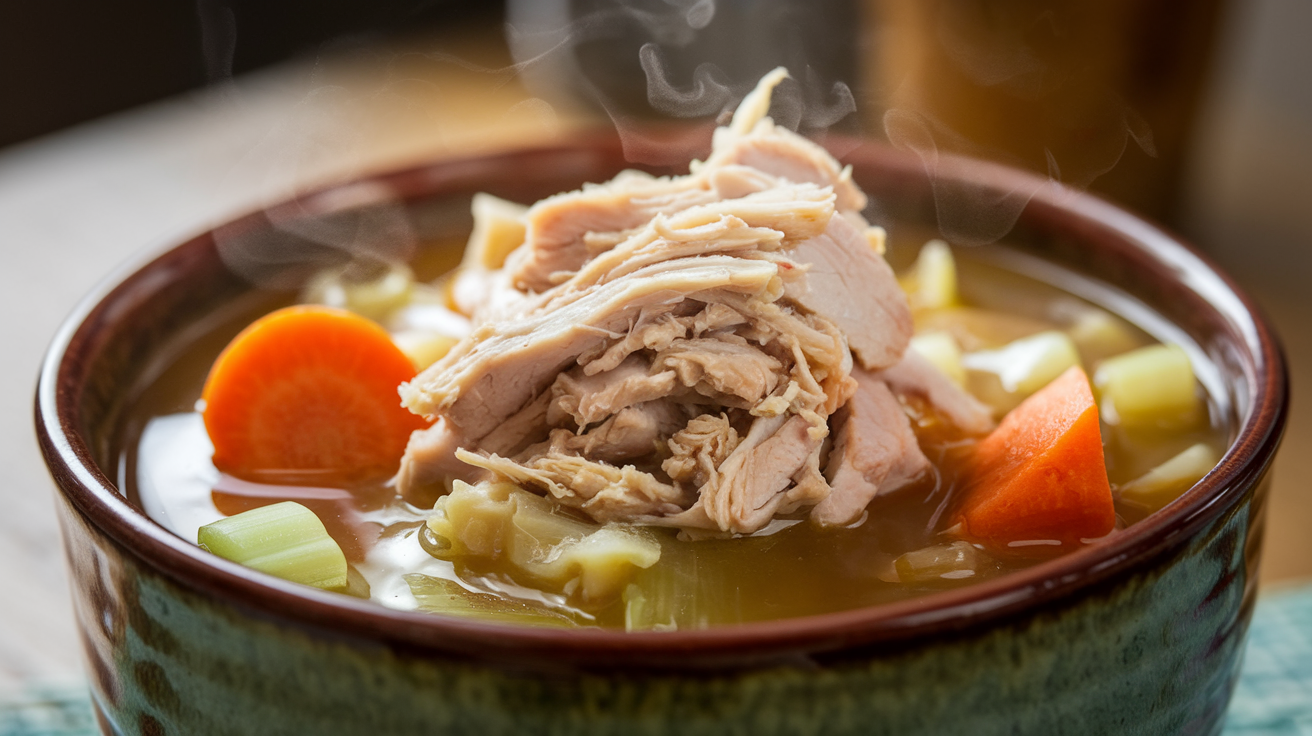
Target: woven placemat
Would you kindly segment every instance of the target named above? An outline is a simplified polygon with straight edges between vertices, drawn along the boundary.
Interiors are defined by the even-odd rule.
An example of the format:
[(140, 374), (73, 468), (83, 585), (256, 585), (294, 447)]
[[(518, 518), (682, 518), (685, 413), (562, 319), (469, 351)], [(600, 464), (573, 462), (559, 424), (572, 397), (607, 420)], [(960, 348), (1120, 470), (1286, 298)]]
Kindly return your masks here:
[[(1232, 702), (1223, 736), (1312, 736), (1312, 585), (1269, 593), (1259, 600), (1249, 635), (1249, 641), (1241, 676)], [(84, 683), (29, 686), (21, 692), (0, 696), (0, 736), (99, 736)]]

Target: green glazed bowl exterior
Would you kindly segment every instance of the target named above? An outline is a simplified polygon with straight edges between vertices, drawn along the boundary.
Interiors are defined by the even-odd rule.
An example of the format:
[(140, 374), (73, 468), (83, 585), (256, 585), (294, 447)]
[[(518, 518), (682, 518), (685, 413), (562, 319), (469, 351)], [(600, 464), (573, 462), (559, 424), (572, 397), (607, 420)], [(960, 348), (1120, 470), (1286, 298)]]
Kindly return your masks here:
[[(61, 491), (58, 505), (95, 706), (105, 734), (665, 734), (1210, 734), (1219, 732), (1238, 669), (1252, 607), (1266, 485), (1262, 482), (1285, 424), (1287, 389), (1281, 353), (1266, 323), (1227, 279), (1171, 236), (1105, 203), (993, 166), (957, 161), (934, 174), (987, 191), (1036, 190), (1011, 236), (1023, 246), (1110, 283), (1159, 311), (1193, 338), (1217, 366), (1232, 404), (1234, 443), (1216, 469), (1164, 512), (1074, 554), (971, 587), (872, 609), (691, 632), (552, 631), (498, 626), (397, 611), (284, 583), (211, 557), (152, 523), (116, 489), (114, 445), (121, 410), (150, 372), (151, 358), (205, 315), (250, 289), (224, 266), (220, 247), (299, 247), (270, 226), (279, 213), (261, 213), (185, 243), (111, 281), (69, 320), (50, 351), (37, 391), (37, 427), (44, 454)], [(461, 208), (480, 189), (523, 201), (613, 175), (624, 163), (617, 143), (602, 140), (425, 167), (337, 188), (294, 203), (296, 211), (327, 219), (360, 217), (375, 202), (404, 202), (418, 230), (467, 227)], [(848, 153), (859, 182), (894, 217), (933, 222), (933, 186), (918, 161), (867, 143)]]

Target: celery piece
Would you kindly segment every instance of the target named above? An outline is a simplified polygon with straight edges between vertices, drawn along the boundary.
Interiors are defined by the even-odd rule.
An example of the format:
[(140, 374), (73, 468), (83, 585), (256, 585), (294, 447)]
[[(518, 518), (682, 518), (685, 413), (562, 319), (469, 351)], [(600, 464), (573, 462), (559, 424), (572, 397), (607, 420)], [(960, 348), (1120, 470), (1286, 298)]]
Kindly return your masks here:
[(583, 602), (596, 602), (608, 600), (620, 595), (628, 582), (637, 570), (652, 567), (661, 557), (661, 546), (648, 536), (635, 531), (614, 526), (607, 526), (598, 529), (582, 539), (566, 541), (550, 552), (545, 560), (526, 565), (526, 569), (540, 579), (555, 580), (564, 583), (567, 590), (575, 587)]
[(959, 387), (964, 386), (966, 377), (961, 352), (954, 338), (948, 332), (937, 331), (913, 336), (910, 342), (910, 348), (924, 357)]
[(451, 493), (439, 499), (427, 524), (430, 531), (449, 545), (435, 553), (444, 559), (480, 558), (510, 565), (510, 576), (544, 584), (589, 603), (597, 603), (618, 596), (634, 573), (655, 563), (660, 555), (660, 545), (644, 532), (616, 525), (602, 526), (575, 516), (549, 500), (507, 483), (484, 482), (472, 485), (457, 481)]
[(511, 494), (520, 491), (515, 485), (506, 483), (480, 483), (472, 485), (458, 480), (453, 485), (452, 492), (438, 499), (427, 525), (434, 534), (446, 540), (449, 545), (442, 557), (448, 559), (464, 556), (476, 556), (495, 560), (507, 550), (513, 529), (511, 522), (515, 509)]
[(914, 292), (910, 295), (913, 306), (922, 309), (938, 309), (954, 307), (958, 304), (958, 291), (956, 267), (950, 248), (943, 240), (933, 240), (926, 243), (920, 250), (914, 268)]
[(900, 582), (939, 582), (947, 580), (972, 578), (983, 572), (984, 555), (975, 547), (966, 541), (957, 541), (947, 544), (939, 544), (908, 552), (896, 558), (893, 564)]
[(700, 565), (701, 544), (678, 540), (671, 536), (661, 536), (661, 559), (650, 567), (638, 572), (623, 592), (626, 631), (663, 631), (704, 629), (716, 625), (740, 623), (745, 620), (742, 611), (738, 583), (723, 565)]
[(302, 301), (346, 309), (373, 320), (382, 320), (390, 313), (408, 303), (414, 287), (414, 277), (409, 267), (401, 263), (382, 264), (378, 263), (352, 263), (345, 267), (323, 270), (310, 279), (302, 293)]
[(328, 534), (321, 520), (305, 506), (294, 502), (282, 502), (247, 511), (201, 527), (198, 533), (198, 542), (201, 547), (218, 556), (290, 581), (327, 589), (341, 589), (347, 585), (347, 563), (341, 548)]
[(1217, 463), (1219, 459), (1214, 449), (1206, 444), (1200, 443), (1192, 446), (1141, 476), (1121, 486), (1119, 490), (1120, 499), (1154, 511), (1161, 509), (1205, 476)]
[(1191, 425), (1199, 419), (1201, 407), (1195, 377), (1188, 355), (1181, 346), (1164, 344), (1136, 349), (1103, 361), (1094, 372), (1093, 382), (1099, 393), (1102, 419), (1109, 424), (1136, 427), (1176, 428)]
[(571, 616), (530, 602), (498, 595), (470, 591), (453, 581), (416, 573), (402, 575), (418, 605), (418, 611), (475, 619), (486, 622), (505, 623), (521, 625), (571, 628), (579, 625)]
[(439, 333), (422, 330), (406, 330), (392, 334), (393, 341), (410, 360), (417, 370), (421, 371), (441, 359), (459, 342), (459, 338)]
[(962, 359), (966, 368), (997, 375), (1005, 391), (1027, 397), (1046, 385), (1072, 366), (1080, 364), (1078, 352), (1070, 337), (1060, 331), (1048, 330), (1010, 343), (997, 350), (982, 351), (966, 354)]
[(497, 270), (502, 267), (508, 254), (524, 242), (526, 233), (525, 215), (527, 207), (484, 193), (474, 194), (471, 204), (474, 226), (466, 247), (463, 266)]

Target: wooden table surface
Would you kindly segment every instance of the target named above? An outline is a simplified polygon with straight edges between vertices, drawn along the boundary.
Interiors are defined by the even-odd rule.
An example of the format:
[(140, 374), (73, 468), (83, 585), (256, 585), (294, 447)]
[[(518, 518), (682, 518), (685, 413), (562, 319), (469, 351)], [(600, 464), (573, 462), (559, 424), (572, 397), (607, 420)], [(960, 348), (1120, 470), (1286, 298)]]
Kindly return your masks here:
[[(531, 98), (511, 78), (447, 61), (447, 57), (400, 53), (290, 65), (89, 124), (0, 152), (0, 243), (7, 262), (0, 274), (5, 346), (0, 355), (0, 467), (6, 468), (0, 501), (0, 690), (81, 676), (78, 641), (74, 630), (49, 480), (31, 430), (31, 398), (42, 353), (60, 322), (95, 284), (136, 253), (178, 242), (228, 218), (283, 198), (295, 191), (411, 162), (545, 141), (584, 122)], [(1312, 504), (1304, 491), (1310, 461), (1297, 452), (1285, 452), (1277, 467), (1265, 573), (1272, 580), (1312, 575)], [(1312, 363), (1308, 329), (1298, 324), (1311, 312), (1307, 294), (1292, 294), (1286, 303), (1267, 302), (1278, 322), (1288, 322), (1286, 341), (1299, 372)], [(479, 60), (478, 38), (446, 42), (444, 50), (465, 60)], [(1297, 417), (1286, 445), (1307, 446), (1310, 422), (1306, 412)]]

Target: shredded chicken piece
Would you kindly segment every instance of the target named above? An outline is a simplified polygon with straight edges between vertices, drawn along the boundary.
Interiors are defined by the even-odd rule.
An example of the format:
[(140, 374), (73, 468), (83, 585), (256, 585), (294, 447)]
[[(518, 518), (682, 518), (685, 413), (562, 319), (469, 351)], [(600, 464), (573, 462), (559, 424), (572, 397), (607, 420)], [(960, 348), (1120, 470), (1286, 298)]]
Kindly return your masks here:
[(856, 368), (858, 389), (836, 420), (837, 430), (827, 470), (831, 493), (817, 504), (812, 512), (812, 518), (825, 525), (846, 525), (856, 520), (876, 495), (896, 489), (926, 470), (931, 465), (920, 449), (907, 417), (887, 385), (871, 375)]
[(739, 444), (739, 436), (724, 413), (717, 416), (703, 414), (688, 422), (686, 426), (673, 434), (668, 441), (671, 456), (662, 463), (662, 468), (671, 479), (682, 486), (698, 489), (708, 484), (718, 485), (718, 468)]
[(927, 466), (898, 396), (915, 396), (971, 433), (986, 425), (972, 399), (917, 363), (906, 350), (912, 329), (909, 306), (882, 254), (882, 233), (860, 215), (867, 198), (828, 151), (767, 118), (772, 90), (788, 75), (781, 68), (766, 76), (742, 104), (729, 125), (714, 132), (712, 153), (684, 176), (658, 178), (636, 171), (543, 200), (524, 212), (524, 243), (505, 258), (505, 267), (480, 269), (456, 281), (458, 303), (471, 314), (474, 331), (443, 359), (400, 388), (404, 406), (438, 421), (411, 441), (398, 482), (404, 492), (464, 474), (485, 474), (542, 493), (597, 520), (669, 526), (700, 535), (751, 534), (782, 517), (838, 526), (854, 522), (875, 496), (907, 482)]
[(580, 367), (559, 375), (551, 388), (552, 399), (547, 410), (546, 421), (554, 426), (562, 426), (568, 416), (577, 426), (584, 427), (604, 419), (632, 405), (665, 397), (673, 391), (677, 378), (676, 372), (667, 370), (653, 374), (647, 362), (638, 356), (631, 356), (613, 370), (592, 375), (584, 375)]

